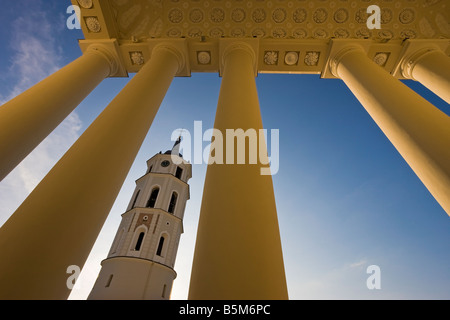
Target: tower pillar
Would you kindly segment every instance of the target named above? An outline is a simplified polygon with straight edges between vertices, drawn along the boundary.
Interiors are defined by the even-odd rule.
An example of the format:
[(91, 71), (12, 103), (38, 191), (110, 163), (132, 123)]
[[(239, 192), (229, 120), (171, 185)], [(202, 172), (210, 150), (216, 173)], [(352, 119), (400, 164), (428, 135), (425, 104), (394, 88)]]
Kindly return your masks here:
[[(288, 299), (283, 259), (272, 180), (271, 175), (261, 175), (261, 164), (259, 160), (255, 165), (248, 162), (244, 164), (228, 164), (210, 163), (207, 169), (190, 284), (189, 299), (195, 300), (208, 299)], [(214, 128), (221, 132), (225, 139), (227, 129), (259, 130), (263, 128), (256, 86), (254, 69), (255, 57), (254, 51), (243, 42), (228, 47), (224, 52), (223, 76)], [(251, 149), (247, 143), (244, 150), (238, 150), (234, 143), (234, 154), (245, 151), (247, 158)], [(265, 141), (260, 141), (260, 153), (267, 154)]]
[(92, 45), (82, 56), (0, 107), (0, 182), (73, 111), (79, 104), (100, 82), (113, 73), (117, 65), (113, 56), (103, 45)]
[(112, 206), (126, 176), (145, 137), (174, 76), (183, 64), (182, 55), (174, 48), (161, 45), (153, 49), (152, 57), (100, 115), (54, 167), (4, 225), (0, 230), (0, 299), (66, 299), (70, 293), (66, 283), (68, 277), (67, 268), (72, 265), (83, 266)]
[(350, 47), (342, 50), (334, 57), (331, 67), (333, 74), (341, 78), (353, 93), (376, 123), (446, 212), (450, 215), (450, 118), (426, 100), (370, 60), (365, 54), (362, 49)]

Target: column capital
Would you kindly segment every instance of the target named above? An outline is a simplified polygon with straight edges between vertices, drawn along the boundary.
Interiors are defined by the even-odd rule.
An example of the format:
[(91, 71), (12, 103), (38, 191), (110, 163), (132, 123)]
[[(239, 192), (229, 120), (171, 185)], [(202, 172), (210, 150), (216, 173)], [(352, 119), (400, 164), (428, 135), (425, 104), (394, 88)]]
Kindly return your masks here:
[(408, 55), (402, 62), (400, 66), (401, 73), (403, 77), (410, 79), (416, 80), (413, 76), (413, 71), (415, 66), (420, 59), (429, 54), (435, 51), (436, 51), (440, 50), (436, 47), (433, 47), (429, 46), (431, 47), (422, 48)]
[(342, 58), (347, 54), (351, 52), (358, 51), (364, 53), (363, 49), (357, 46), (348, 46), (338, 51), (332, 56), (330, 56), (329, 68), (331, 73), (336, 77), (340, 78), (339, 74), (338, 73), (338, 67)]
[(110, 70), (109, 77), (127, 77), (128, 75), (127, 71), (125, 67), (117, 40), (113, 39), (109, 39), (107, 40), (80, 40), (79, 44), (83, 54), (95, 54), (102, 57), (110, 66)]
[(228, 55), (233, 51), (240, 50), (246, 53), (251, 57), (254, 70), (255, 76), (257, 75), (258, 65), (258, 57), (259, 41), (256, 39), (241, 39), (237, 40), (233, 39), (222, 39), (219, 44), (220, 50), (220, 66), (219, 64), (220, 69), (220, 73), (222, 76), (225, 65), (225, 62)]
[(326, 61), (324, 65), (320, 77), (330, 79), (340, 78), (337, 72), (338, 67), (342, 58), (347, 54), (354, 51), (361, 51), (365, 56), (370, 51), (371, 41), (366, 39), (357, 40), (355, 39), (332, 39), (329, 44)]
[(178, 68), (177, 73), (181, 72), (185, 69), (186, 65), (187, 58), (184, 52), (180, 50), (175, 46), (168, 42), (163, 42), (158, 44), (154, 47), (152, 51), (152, 55), (158, 51), (164, 51), (168, 52), (172, 54), (176, 57), (178, 64)]
[(246, 43), (241, 41), (237, 41), (230, 44), (223, 50), (222, 57), (222, 64), (225, 64), (226, 59), (228, 55), (232, 52), (236, 50), (241, 50), (249, 54), (252, 60), (252, 64), (256, 62), (256, 54), (252, 47)]
[(100, 44), (91, 44), (84, 53), (85, 54), (95, 54), (100, 56), (105, 59), (105, 61), (109, 64), (110, 70), (109, 77), (115, 75), (119, 70), (120, 62), (117, 56), (116, 57), (112, 51), (106, 46), (106, 45), (98, 43)]

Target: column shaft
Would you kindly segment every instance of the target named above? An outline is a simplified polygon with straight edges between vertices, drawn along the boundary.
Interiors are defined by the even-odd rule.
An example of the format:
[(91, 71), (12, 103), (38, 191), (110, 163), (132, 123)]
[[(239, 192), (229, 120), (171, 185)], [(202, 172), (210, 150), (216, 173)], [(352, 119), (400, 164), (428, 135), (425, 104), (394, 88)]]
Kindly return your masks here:
[(418, 58), (411, 71), (412, 78), (420, 82), (448, 103), (450, 103), (450, 57), (446, 56), (442, 51), (434, 50), (424, 54)]
[(68, 265), (83, 266), (112, 206), (126, 176), (179, 66), (178, 56), (171, 51), (163, 48), (154, 49), (152, 58), (118, 95), (55, 166), (0, 230), (0, 299), (66, 299), (70, 292), (66, 285)]
[(92, 50), (88, 50), (85, 54), (5, 104), (0, 107), (0, 182), (5, 177), (71, 113), (86, 96), (104, 79), (110, 74), (111, 70), (110, 62), (103, 55)]
[(373, 119), (421, 180), (445, 211), (450, 215), (450, 118), (419, 95), (371, 61), (362, 50), (355, 49), (346, 52), (340, 59), (337, 66), (337, 74), (346, 84), (361, 103)]
[[(262, 176), (260, 170), (261, 164), (249, 164), (247, 160), (245, 164), (210, 164), (207, 169), (190, 285), (189, 299), (284, 299), (288, 298), (275, 201), (271, 176)], [(226, 129), (263, 129), (253, 67), (253, 57), (245, 50), (240, 48), (233, 50), (225, 56), (225, 64), (214, 129), (221, 130), (225, 140)], [(263, 153), (267, 153), (265, 141), (262, 142)], [(247, 156), (250, 149), (247, 142), (245, 149)], [(235, 145), (235, 155), (243, 150), (237, 150)]]

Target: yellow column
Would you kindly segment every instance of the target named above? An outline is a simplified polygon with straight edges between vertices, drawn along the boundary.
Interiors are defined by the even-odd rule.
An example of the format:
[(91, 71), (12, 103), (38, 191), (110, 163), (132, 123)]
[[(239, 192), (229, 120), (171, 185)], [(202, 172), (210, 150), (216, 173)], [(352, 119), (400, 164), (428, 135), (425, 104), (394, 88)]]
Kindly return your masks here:
[[(209, 164), (207, 170), (190, 284), (189, 299), (195, 300), (204, 299), (288, 299), (282, 252), (272, 180), (271, 176), (261, 175), (261, 164), (250, 164), (247, 160), (246, 164)], [(253, 67), (254, 59), (253, 50), (242, 44), (231, 47), (224, 55), (224, 71), (214, 127), (222, 132), (225, 141), (226, 129), (263, 129)], [(265, 140), (262, 147), (263, 153), (267, 154)], [(247, 156), (250, 149), (247, 144), (245, 149)]]
[(343, 80), (377, 124), (421, 180), (445, 211), (450, 215), (450, 118), (419, 95), (371, 61), (360, 48), (349, 48), (343, 50), (336, 56), (332, 65), (332, 72)]
[(441, 51), (436, 49), (425, 49), (414, 54), (402, 64), (402, 72), (405, 77), (413, 79), (420, 82), (448, 103), (450, 103), (450, 58)]
[(0, 182), (5, 177), (74, 110), (77, 105), (103, 80), (111, 74), (116, 66), (114, 60), (107, 50), (100, 45), (96, 45), (91, 47), (79, 58), (0, 107)]
[(70, 275), (66, 273), (68, 267), (72, 265), (83, 266), (110, 210), (175, 74), (183, 60), (178, 51), (161, 46), (154, 49), (152, 58), (118, 95), (55, 166), (0, 230), (0, 299), (66, 299), (70, 292), (65, 283)]

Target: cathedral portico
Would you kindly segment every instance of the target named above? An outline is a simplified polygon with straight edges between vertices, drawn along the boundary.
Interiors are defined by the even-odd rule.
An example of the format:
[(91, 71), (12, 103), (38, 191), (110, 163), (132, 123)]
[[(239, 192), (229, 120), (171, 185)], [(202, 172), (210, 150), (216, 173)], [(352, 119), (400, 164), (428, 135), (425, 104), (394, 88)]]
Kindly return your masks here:
[[(360, 0), (346, 1), (296, 1), (138, 0), (72, 0), (72, 4), (81, 7), (80, 23), (86, 39), (79, 41), (82, 56), (0, 108), (0, 179), (4, 178), (32, 150), (106, 77), (127, 77), (131, 72), (136, 74), (36, 188), (0, 230), (0, 298), (65, 299), (71, 291), (66, 287), (67, 265), (83, 265), (174, 77), (188, 77), (195, 72), (213, 72), (223, 77), (214, 127), (223, 132), (228, 129), (263, 129), (255, 77), (261, 73), (317, 74), (326, 79), (341, 79), (348, 87), (446, 212), (450, 215), (450, 118), (400, 81), (406, 79), (418, 80), (448, 102), (450, 89), (450, 31), (448, 27), (448, 2), (435, 0), (381, 1), (379, 16), (380, 29), (368, 29), (368, 2)], [(273, 187), (271, 176), (260, 175), (262, 163), (238, 165), (208, 165), (192, 277), (190, 299), (253, 299), (288, 299)], [(143, 220), (149, 205), (158, 205), (154, 190), (144, 188), (147, 202), (134, 211), (139, 196), (134, 194), (129, 210), (136, 214), (128, 223), (141, 223), (123, 242), (116, 242), (104, 263), (105, 273), (101, 278), (103, 288), (114, 288), (114, 279), (107, 278), (118, 269), (121, 275), (133, 259), (142, 258), (140, 249), (156, 254), (134, 264), (141, 274), (154, 271), (168, 276), (165, 282), (157, 283), (159, 298), (166, 298), (175, 274), (155, 241), (146, 243), (145, 237), (157, 220)], [(179, 228), (176, 235), (182, 232), (180, 217), (168, 216)], [(142, 287), (139, 296), (153, 299)], [(56, 231), (60, 243), (51, 241)], [(18, 282), (28, 283), (26, 287), (16, 287)], [(29, 249), (39, 247), (39, 253)]]

